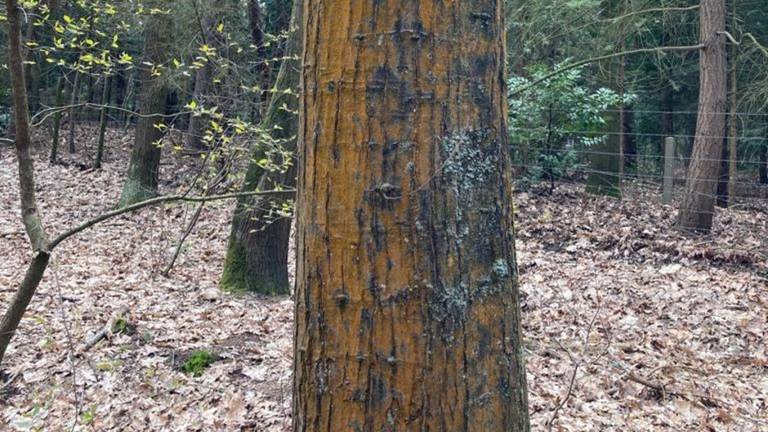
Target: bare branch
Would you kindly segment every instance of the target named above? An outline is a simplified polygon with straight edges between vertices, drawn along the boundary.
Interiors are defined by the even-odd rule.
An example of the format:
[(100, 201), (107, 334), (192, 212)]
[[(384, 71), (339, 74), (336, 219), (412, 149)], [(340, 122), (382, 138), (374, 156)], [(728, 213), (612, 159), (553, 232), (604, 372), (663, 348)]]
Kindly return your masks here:
[(102, 214), (94, 218), (64, 232), (51, 241), (48, 245), (48, 251), (52, 250), (59, 244), (66, 239), (91, 227), (99, 223), (123, 214), (136, 211), (146, 207), (162, 204), (176, 202), (192, 202), (203, 203), (207, 202), (249, 196), (259, 196), (281, 194), (294, 194), (297, 192), (291, 188), (284, 190), (254, 191), (207, 196), (198, 196), (176, 195), (161, 196), (136, 203), (132, 205), (116, 209)]
[(568, 71), (588, 64), (623, 56), (647, 53), (673, 52), (680, 51), (695, 51), (705, 48), (704, 44), (687, 46), (671, 46), (648, 48), (643, 48), (619, 52), (579, 61), (558, 69), (510, 93), (511, 97), (525, 92), (540, 84), (549, 80)]

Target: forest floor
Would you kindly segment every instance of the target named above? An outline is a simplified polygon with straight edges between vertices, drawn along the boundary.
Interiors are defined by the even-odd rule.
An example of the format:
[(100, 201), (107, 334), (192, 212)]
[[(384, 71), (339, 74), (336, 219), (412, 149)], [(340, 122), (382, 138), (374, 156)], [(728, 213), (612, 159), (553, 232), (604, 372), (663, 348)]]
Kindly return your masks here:
[[(518, 246), (531, 415), (535, 430), (561, 431), (768, 431), (768, 201), (751, 199), (732, 209), (717, 211), (715, 232), (711, 237), (686, 238), (671, 230), (675, 208), (661, 205), (656, 189), (628, 185), (623, 200), (589, 196), (578, 185), (560, 184), (553, 193), (516, 193)], [(148, 209), (101, 224), (61, 245), (6, 357), (5, 384), (0, 383), (0, 430), (113, 430), (130, 431), (289, 430), (291, 396), (292, 300), (221, 294), (217, 288), (229, 226), (232, 202), (220, 202), (207, 205), (169, 278), (160, 274), (195, 207), (184, 204)], [(58, 232), (110, 208), (117, 202), (131, 138), (110, 130), (110, 153), (103, 171), (47, 164), (43, 150), (36, 161), (39, 198), (49, 231)], [(0, 148), (0, 305), (5, 305), (20, 281), (30, 254), (19, 213), (16, 162), (9, 148)], [(132, 334), (115, 334), (82, 353), (83, 343), (124, 309), (129, 311)], [(181, 371), (179, 365), (198, 348), (213, 352), (219, 359), (197, 377)], [(186, 165), (180, 158), (168, 158), (162, 178), (175, 179)], [(162, 185), (167, 192), (179, 186), (172, 180)], [(88, 166), (89, 156), (72, 159)], [(92, 147), (80, 151), (92, 156)]]

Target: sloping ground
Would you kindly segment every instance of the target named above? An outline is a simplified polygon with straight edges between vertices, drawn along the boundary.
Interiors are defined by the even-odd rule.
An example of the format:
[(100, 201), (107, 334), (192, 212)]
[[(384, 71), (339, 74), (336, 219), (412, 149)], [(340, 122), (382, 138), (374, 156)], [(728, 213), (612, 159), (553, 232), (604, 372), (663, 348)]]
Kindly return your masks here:
[[(768, 430), (768, 322), (768, 213), (764, 202), (750, 201), (751, 210), (719, 210), (715, 236), (689, 240), (669, 230), (675, 210), (658, 204), (655, 192), (632, 186), (625, 201), (589, 197), (578, 186), (560, 185), (553, 195), (517, 194), (520, 263), (533, 430), (544, 430), (554, 416), (553, 430), (594, 431), (749, 431)], [(0, 430), (65, 430), (77, 423), (75, 430), (228, 430), (282, 431), (290, 428), (292, 302), (285, 298), (274, 300), (219, 294), (217, 290), (232, 203), (221, 202), (207, 206), (170, 278), (159, 275), (195, 207), (179, 206), (151, 209), (113, 220), (62, 244), (5, 361), (11, 382), (0, 387)], [(40, 198), (49, 230), (57, 232), (108, 208), (117, 201), (129, 139), (113, 131), (111, 143), (121, 146), (102, 172), (82, 171), (76, 164), (65, 167), (37, 163)], [(19, 218), (15, 161), (7, 148), (0, 151), (0, 304), (4, 304), (21, 279), (29, 253)], [(118, 334), (79, 354), (84, 342), (124, 307), (136, 329), (132, 335)], [(220, 358), (197, 378), (178, 369), (193, 350), (204, 348)], [(164, 177), (175, 180), (165, 188), (177, 187), (186, 165), (176, 160), (164, 167)]]

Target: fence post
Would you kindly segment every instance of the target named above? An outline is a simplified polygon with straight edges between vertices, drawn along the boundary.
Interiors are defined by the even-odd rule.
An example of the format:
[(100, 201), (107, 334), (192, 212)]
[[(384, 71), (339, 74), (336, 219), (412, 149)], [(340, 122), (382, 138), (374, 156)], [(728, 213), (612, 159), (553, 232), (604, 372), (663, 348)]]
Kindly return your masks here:
[(662, 203), (667, 204), (671, 203), (673, 195), (674, 181), (675, 144), (675, 137), (666, 137), (665, 141), (664, 172), (663, 183)]

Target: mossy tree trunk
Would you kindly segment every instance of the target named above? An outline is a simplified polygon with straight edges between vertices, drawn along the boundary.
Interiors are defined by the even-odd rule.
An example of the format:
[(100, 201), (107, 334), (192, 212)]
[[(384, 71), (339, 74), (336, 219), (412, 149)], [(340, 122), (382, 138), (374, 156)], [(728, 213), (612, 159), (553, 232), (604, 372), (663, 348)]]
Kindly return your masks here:
[[(166, 77), (152, 73), (151, 67), (145, 67), (139, 72), (141, 85), (139, 97), (139, 117), (135, 131), (135, 140), (129, 165), (119, 204), (122, 207), (150, 198), (157, 195), (161, 149), (157, 144), (163, 133), (156, 125), (163, 122), (162, 116), (165, 112), (168, 89)], [(172, 25), (170, 15), (165, 13), (151, 14), (146, 23), (143, 64), (163, 65), (169, 54), (170, 36)]]
[(721, 164), (720, 159), (722, 154), (727, 94), (727, 63), (724, 31), (726, 18), (725, 0), (701, 0), (700, 15), (700, 42), (706, 46), (700, 52), (700, 85), (697, 123), (692, 157), (688, 171), (685, 192), (678, 217), (678, 227), (685, 232), (709, 233), (712, 226), (715, 204), (715, 196)]
[(529, 431), (512, 218), (511, 162), (506, 123), (506, 103), (503, 1), (387, 0), (375, 1), (307, 0), (299, 147), (296, 320), (294, 362), (293, 431)]
[[(262, 197), (245, 197), (238, 200), (233, 219), (221, 282), (222, 289), (229, 291), (250, 291), (269, 295), (286, 294), (290, 291), (288, 273), (288, 255), (291, 219), (281, 214), (280, 210), (286, 202), (284, 196), (281, 200)], [(284, 161), (281, 155), (295, 155), (298, 128), (298, 100), (296, 95), (299, 87), (301, 64), (298, 57), (301, 53), (303, 12), (303, 0), (295, 0), (285, 60), (282, 64), (275, 85), (278, 91), (272, 98), (261, 125), (270, 142), (260, 144), (255, 150), (247, 170), (244, 191), (274, 189), (278, 187), (293, 188), (296, 183), (296, 164), (294, 160)], [(261, 161), (269, 156), (269, 152), (277, 155), (273, 165), (285, 167), (286, 163), (290, 164), (287, 169), (267, 171)], [(274, 146), (276, 151), (270, 152), (265, 147)]]

